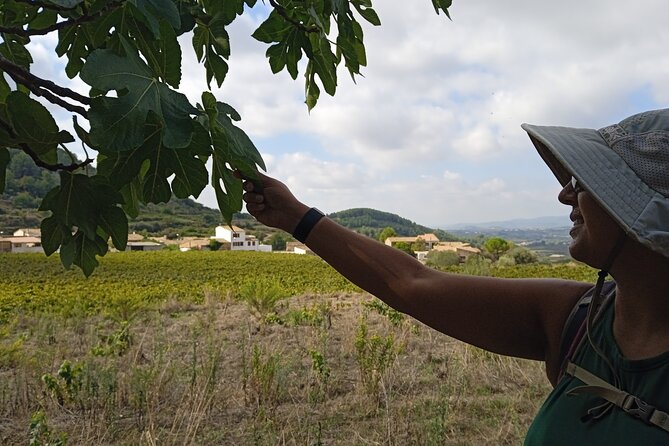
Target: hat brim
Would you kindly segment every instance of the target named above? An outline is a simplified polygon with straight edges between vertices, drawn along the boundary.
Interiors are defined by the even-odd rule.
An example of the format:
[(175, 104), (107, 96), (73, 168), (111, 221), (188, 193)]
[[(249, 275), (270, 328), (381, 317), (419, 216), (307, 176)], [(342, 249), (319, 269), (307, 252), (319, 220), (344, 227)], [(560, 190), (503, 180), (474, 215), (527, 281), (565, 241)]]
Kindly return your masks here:
[(632, 237), (650, 248), (669, 257), (669, 232), (662, 230), (647, 231), (647, 223), (653, 219), (657, 222), (668, 221), (669, 200), (645, 184), (617, 153), (613, 150), (596, 130), (588, 129), (523, 124), (522, 128), (527, 132), (539, 153), (561, 184), (565, 185), (573, 175), (605, 210)]

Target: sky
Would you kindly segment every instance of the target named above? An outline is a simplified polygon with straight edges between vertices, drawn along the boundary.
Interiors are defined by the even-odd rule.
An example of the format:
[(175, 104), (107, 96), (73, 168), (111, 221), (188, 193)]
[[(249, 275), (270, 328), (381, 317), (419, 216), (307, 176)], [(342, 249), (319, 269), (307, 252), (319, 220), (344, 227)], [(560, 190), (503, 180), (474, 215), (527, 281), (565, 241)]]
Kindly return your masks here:
[[(638, 0), (632, 3), (597, 0), (581, 1), (455, 0), (450, 12), (453, 21), (435, 13), (430, 0), (374, 1), (382, 26), (364, 26), (368, 65), (354, 83), (342, 65), (335, 97), (322, 93), (317, 107), (309, 113), (304, 102), (303, 68), (294, 82), (286, 72), (273, 75), (264, 54), (267, 46), (250, 37), (268, 13), (262, 4), (237, 19), (228, 30), (231, 38), (230, 70), (222, 88), (211, 89), (217, 98), (232, 105), (243, 117), (239, 125), (251, 137), (265, 160), (268, 174), (286, 183), (300, 200), (327, 213), (363, 206), (393, 213), (430, 227), (447, 228), (460, 224), (569, 214), (569, 210), (556, 200), (560, 186), (537, 154), (525, 132), (519, 126), (523, 123), (601, 128), (637, 112), (666, 107), (669, 102), (669, 29), (666, 25), (666, 2), (661, 0)], [(68, 81), (62, 73), (65, 61), (56, 57), (48, 38), (33, 43), (34, 72), (84, 92), (88, 89), (80, 80)], [(184, 55), (180, 90), (195, 104), (206, 87), (204, 69), (197, 63), (187, 35), (182, 40)], [(213, 189), (207, 188), (196, 200), (208, 206), (217, 207)], [(71, 116), (58, 114), (58, 122), (68, 129)]]

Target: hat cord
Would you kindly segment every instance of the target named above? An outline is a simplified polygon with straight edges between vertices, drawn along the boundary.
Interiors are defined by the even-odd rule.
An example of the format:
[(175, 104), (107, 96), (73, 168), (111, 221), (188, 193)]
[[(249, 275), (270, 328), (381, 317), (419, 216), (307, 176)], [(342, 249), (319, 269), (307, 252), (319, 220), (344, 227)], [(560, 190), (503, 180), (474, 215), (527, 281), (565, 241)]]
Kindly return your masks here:
[[(624, 246), (627, 236), (624, 232), (611, 251), (604, 267), (598, 273), (598, 279), (596, 283), (591, 304), (588, 309), (586, 328), (586, 335), (589, 343), (595, 352), (603, 361), (610, 370), (613, 377), (613, 385), (619, 389), (620, 384), (620, 379), (618, 374), (610, 359), (606, 355), (600, 347), (596, 344), (591, 335), (594, 328), (595, 319), (603, 300), (602, 291), (605, 280), (608, 275), (608, 271)], [(605, 416), (614, 407), (613, 403), (607, 401), (599, 405), (588, 410), (586, 415), (582, 418), (583, 421), (598, 420)]]

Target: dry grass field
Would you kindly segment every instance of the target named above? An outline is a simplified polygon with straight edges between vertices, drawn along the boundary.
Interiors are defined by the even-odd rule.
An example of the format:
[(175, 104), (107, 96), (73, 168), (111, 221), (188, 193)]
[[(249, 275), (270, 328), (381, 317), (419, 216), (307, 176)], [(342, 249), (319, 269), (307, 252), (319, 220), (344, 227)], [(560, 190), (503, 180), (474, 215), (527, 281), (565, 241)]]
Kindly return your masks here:
[(0, 374), (0, 443), (7, 445), (80, 445), (103, 444), (144, 445), (511, 445), (521, 444), (526, 428), (541, 401), (549, 389), (540, 364), (491, 355), (448, 338), (408, 318), (389, 312), (370, 296), (362, 294), (310, 295), (279, 300), (269, 317), (263, 317), (247, 302), (212, 293), (199, 305), (168, 302), (153, 311), (140, 312), (127, 321), (96, 317), (74, 320), (44, 317), (23, 317), (15, 321), (11, 331), (26, 334), (20, 350), (4, 349)]
[[(317, 258), (297, 260), (305, 269), (292, 272), (310, 288), (327, 283), (342, 291), (295, 292), (286, 290), (287, 279), (276, 264), (272, 272), (256, 269), (253, 278), (235, 285), (217, 286), (207, 281), (223, 273), (215, 269), (193, 281), (187, 267), (197, 260), (226, 269), (230, 263), (239, 268), (269, 264), (275, 257), (249, 256), (247, 266), (240, 265), (244, 257), (216, 257), (215, 253), (182, 257), (177, 253), (149, 253), (142, 257), (131, 254), (112, 257), (88, 280), (60, 269), (57, 260), (0, 256), (4, 276), (0, 278), (0, 444), (5, 445), (347, 445), (519, 445), (549, 386), (540, 363), (497, 356), (460, 343), (388, 308), (372, 296), (342, 286)], [(576, 275), (578, 268), (567, 266), (561, 275)], [(171, 272), (176, 272), (189, 280), (174, 281)], [(147, 277), (156, 277), (157, 292)], [(507, 270), (504, 274), (514, 276), (524, 273)]]

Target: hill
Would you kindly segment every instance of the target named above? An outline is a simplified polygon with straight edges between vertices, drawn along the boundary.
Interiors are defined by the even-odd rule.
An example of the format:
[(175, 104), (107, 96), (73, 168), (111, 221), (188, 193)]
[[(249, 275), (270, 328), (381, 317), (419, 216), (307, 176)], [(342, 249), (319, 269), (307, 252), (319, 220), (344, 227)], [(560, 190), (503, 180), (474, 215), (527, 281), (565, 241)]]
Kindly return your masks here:
[(374, 238), (378, 238), (379, 233), (386, 227), (392, 227), (399, 236), (415, 236), (427, 233), (433, 233), (442, 241), (451, 241), (458, 240), (455, 236), (439, 229), (435, 229), (420, 225), (412, 221), (394, 214), (367, 208), (356, 208), (328, 214), (328, 216), (343, 226)]

